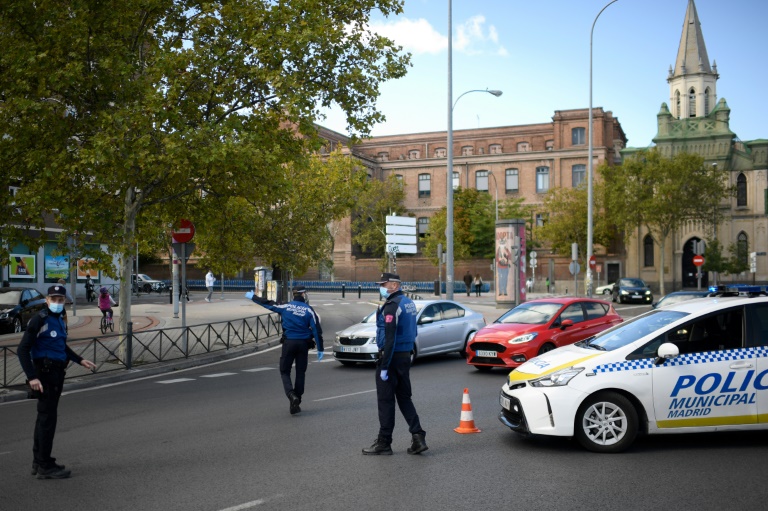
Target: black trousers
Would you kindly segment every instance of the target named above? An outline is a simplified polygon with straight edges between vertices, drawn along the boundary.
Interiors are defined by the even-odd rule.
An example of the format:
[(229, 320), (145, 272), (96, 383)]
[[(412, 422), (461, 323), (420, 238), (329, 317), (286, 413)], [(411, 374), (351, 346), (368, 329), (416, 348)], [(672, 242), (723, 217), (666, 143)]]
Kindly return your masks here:
[(382, 381), (380, 376), (382, 367), (378, 366), (375, 374), (377, 395), (379, 421), (380, 423), (379, 437), (391, 443), (395, 422), (395, 406), (396, 402), (409, 427), (410, 434), (425, 433), (421, 427), (419, 418), (412, 400), (412, 393), (409, 373), (410, 369), (410, 353), (394, 353), (388, 368), (388, 381)]
[(40, 467), (49, 468), (56, 461), (51, 455), (57, 423), (57, 411), (60, 397), (62, 392), (65, 373), (65, 367), (44, 367), (42, 363), (36, 363), (38, 378), (41, 382), (44, 391), (37, 404), (37, 417), (34, 432), (33, 459)]
[[(304, 392), (305, 374), (308, 364), (308, 355), (309, 345), (307, 340), (293, 340), (287, 339), (283, 342), (280, 363), (280, 372), (286, 396), (293, 390), (300, 398)], [(296, 366), (296, 370), (295, 385), (291, 380), (291, 372), (294, 361)]]

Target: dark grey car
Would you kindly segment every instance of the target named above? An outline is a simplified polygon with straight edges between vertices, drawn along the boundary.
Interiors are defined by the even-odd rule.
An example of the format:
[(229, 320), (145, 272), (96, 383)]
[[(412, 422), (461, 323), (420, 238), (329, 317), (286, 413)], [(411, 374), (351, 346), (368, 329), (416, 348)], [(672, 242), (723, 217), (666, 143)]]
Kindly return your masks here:
[(31, 288), (13, 287), (0, 288), (0, 333), (21, 332), (26, 326), (30, 318), (46, 306), (45, 297), (35, 289)]
[(621, 278), (614, 284), (612, 292), (612, 301), (621, 303), (630, 302), (635, 302), (651, 304), (653, 301), (653, 296), (651, 290), (643, 280), (638, 278)]

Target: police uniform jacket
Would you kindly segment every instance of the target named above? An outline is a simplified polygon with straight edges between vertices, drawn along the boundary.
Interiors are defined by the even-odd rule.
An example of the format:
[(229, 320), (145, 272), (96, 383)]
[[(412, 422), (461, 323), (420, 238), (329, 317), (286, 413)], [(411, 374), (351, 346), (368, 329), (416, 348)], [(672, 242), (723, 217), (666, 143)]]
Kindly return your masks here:
[(319, 327), (314, 310), (303, 301), (293, 300), (286, 304), (276, 305), (271, 301), (266, 300), (254, 295), (251, 300), (273, 312), (278, 313), (281, 317), (285, 338), (289, 340), (305, 340), (313, 338), (317, 342), (317, 351), (324, 351), (322, 337), (319, 333)]
[(79, 364), (83, 359), (68, 347), (66, 343), (67, 335), (67, 329), (61, 314), (54, 313), (46, 309), (31, 318), (28, 324), (24, 335), (18, 349), (18, 354), (21, 366), (29, 380), (38, 378), (33, 361), (47, 359), (63, 363), (73, 361)]
[(388, 368), (394, 352), (403, 352), (410, 353), (413, 349), (417, 333), (416, 318), (416, 305), (400, 289), (388, 297), (386, 301), (377, 311), (376, 323), (377, 327), (376, 343), (382, 354), (380, 364), (383, 369)]

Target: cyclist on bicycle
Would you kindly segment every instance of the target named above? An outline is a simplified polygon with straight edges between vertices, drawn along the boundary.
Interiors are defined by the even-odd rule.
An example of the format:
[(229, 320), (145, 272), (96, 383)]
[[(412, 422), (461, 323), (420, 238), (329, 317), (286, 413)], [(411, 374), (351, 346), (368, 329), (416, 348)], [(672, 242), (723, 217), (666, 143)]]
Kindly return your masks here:
[(109, 320), (112, 320), (113, 313), (112, 306), (117, 304), (116, 303), (109, 293), (106, 287), (102, 286), (100, 289), (99, 302), (99, 307), (104, 317), (108, 317)]

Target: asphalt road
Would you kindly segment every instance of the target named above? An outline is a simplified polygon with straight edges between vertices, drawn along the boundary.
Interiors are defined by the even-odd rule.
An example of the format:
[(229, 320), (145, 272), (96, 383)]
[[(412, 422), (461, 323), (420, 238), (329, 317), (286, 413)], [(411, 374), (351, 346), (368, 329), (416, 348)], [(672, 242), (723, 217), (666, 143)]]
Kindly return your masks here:
[[(762, 509), (766, 498), (768, 439), (765, 433), (657, 436), (640, 439), (631, 451), (618, 455), (600, 455), (583, 451), (574, 440), (554, 438), (523, 438), (498, 423), (498, 393), (507, 370), (479, 373), (454, 354), (419, 360), (412, 370), (414, 401), (427, 434), (430, 450), (418, 457), (405, 454), (411, 438), (399, 414), (391, 456), (363, 456), (360, 451), (375, 440), (377, 425), (373, 372), (369, 367), (343, 367), (330, 356), (320, 363), (311, 354), (302, 414), (290, 416), (278, 373), (279, 347), (234, 360), (115, 385), (72, 392), (62, 398), (54, 456), (74, 471), (70, 480), (40, 481), (29, 475), (35, 404), (32, 400), (0, 404), (0, 509), (7, 511), (49, 508), (59, 510), (217, 510), (485, 509)], [(363, 317), (374, 306), (357, 300), (320, 302), (313, 303), (322, 316), (326, 337)], [(469, 388), (478, 434), (460, 435), (452, 430), (458, 426), (463, 388)], [(616, 306), (626, 317), (643, 311), (635, 306)]]

